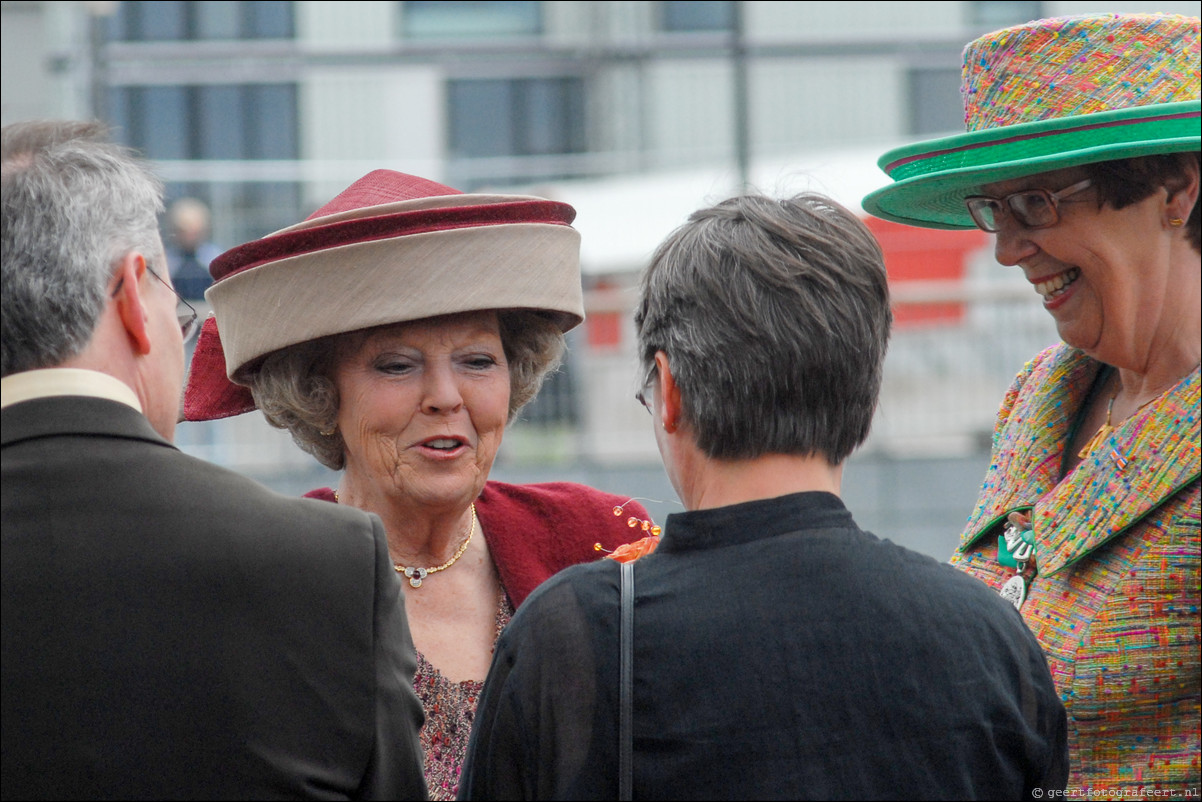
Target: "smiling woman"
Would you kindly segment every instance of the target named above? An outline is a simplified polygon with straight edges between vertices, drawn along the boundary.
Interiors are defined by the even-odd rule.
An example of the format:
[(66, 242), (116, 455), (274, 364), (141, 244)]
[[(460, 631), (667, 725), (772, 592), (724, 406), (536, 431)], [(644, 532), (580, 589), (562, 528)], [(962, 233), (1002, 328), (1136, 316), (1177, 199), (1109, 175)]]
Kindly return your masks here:
[(1020, 268), (1056, 324), (1063, 343), (1038, 355), (1021, 371), (1002, 403), (993, 437), (993, 458), (953, 563), (993, 586), (1015, 604), (1043, 646), (1070, 719), (1071, 787), (1138, 790), (1196, 788), (1200, 780), (1198, 719), (1202, 705), (1200, 554), (1199, 360), (1202, 355), (1202, 246), (1199, 207), (1200, 19), (1158, 14), (1107, 14), (1041, 20), (985, 35), (964, 49), (965, 134), (884, 154), (879, 162), (895, 181), (864, 199), (865, 209), (890, 220), (932, 228), (979, 227), (995, 234), (997, 262)]
[[(452, 515), (459, 514), (481, 491), (498, 450), (509, 412), (509, 372), (495, 310), (414, 321), (375, 329), (361, 335), (344, 335), (332, 380), (340, 400), (337, 421), (345, 445), (346, 461), (341, 501), (358, 505), (357, 488), (372, 486), (375, 477), (387, 477), (396, 487), (389, 488), (415, 509), (398, 511), (411, 515), (445, 509)], [(405, 565), (438, 565), (442, 553), (402, 553), (396, 554)]]
[(273, 425), (289, 430), (296, 442), (326, 466), (343, 472), (337, 489), (322, 488), (308, 495), (365, 509), (383, 519), (396, 572), (403, 577), (410, 627), (419, 658), (414, 686), (427, 714), (422, 734), (427, 785), (432, 799), (454, 799), (475, 709), (497, 636), (535, 586), (568, 565), (597, 559), (596, 543), (610, 551), (642, 534), (611, 514), (619, 504), (638, 519), (648, 517), (639, 504), (577, 484), (509, 485), (488, 480), (506, 428), (562, 358), (565, 332), (584, 319), (573, 208), (536, 197), (466, 194), (421, 178), (378, 170), (361, 179), (301, 224), (230, 250), (212, 263), (215, 283), (207, 295), (216, 315), (207, 321), (193, 360), (185, 401), (186, 418), (199, 421), (260, 409)]

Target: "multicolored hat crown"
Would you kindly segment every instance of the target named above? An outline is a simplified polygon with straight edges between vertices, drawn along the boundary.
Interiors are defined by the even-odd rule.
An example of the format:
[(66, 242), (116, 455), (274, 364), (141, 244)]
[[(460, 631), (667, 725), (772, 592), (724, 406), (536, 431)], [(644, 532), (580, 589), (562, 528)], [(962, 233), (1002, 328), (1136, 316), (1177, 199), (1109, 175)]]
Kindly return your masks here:
[(965, 48), (961, 92), (964, 98), (966, 131), (971, 131), (1199, 98), (1199, 22), (1196, 18), (1133, 14), (1057, 18), (1009, 28), (982, 37)]
[(894, 149), (877, 162), (894, 182), (866, 196), (862, 206), (877, 217), (912, 225), (949, 229), (974, 227), (964, 205), (965, 196), (979, 193), (984, 184), (1101, 161), (1194, 150), (1200, 147), (1200, 18), (1163, 14), (1103, 14), (1045, 19), (990, 33), (965, 47), (961, 89), (965, 111), (966, 133)]

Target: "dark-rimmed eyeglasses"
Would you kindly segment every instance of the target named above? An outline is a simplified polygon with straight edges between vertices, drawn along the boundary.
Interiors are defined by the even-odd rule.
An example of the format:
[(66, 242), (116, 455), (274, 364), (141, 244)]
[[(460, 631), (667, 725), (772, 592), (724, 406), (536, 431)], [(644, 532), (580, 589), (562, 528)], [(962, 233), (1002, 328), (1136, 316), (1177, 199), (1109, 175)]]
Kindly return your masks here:
[[(147, 271), (177, 296), (177, 320), (180, 327), (183, 344), (187, 345), (197, 334), (201, 324), (197, 310), (180, 295), (176, 289), (148, 266)], [(111, 296), (115, 297), (123, 286), (123, 277), (112, 292)]]
[(649, 414), (653, 414), (650, 401), (646, 396), (646, 388), (635, 393), (635, 399), (646, 409)]
[(978, 227), (987, 232), (995, 233), (1000, 230), (1002, 220), (1007, 214), (1027, 229), (1049, 228), (1060, 221), (1058, 207), (1061, 201), (1090, 187), (1093, 182), (1089, 179), (1085, 179), (1056, 192), (1038, 188), (1027, 189), (998, 198), (987, 196), (968, 196), (965, 201), (969, 214)]
[(656, 374), (656, 369), (654, 364), (650, 369), (644, 381), (640, 390), (635, 393), (635, 399), (647, 410), (648, 414), (654, 415), (654, 414), (648, 394), (652, 381)]

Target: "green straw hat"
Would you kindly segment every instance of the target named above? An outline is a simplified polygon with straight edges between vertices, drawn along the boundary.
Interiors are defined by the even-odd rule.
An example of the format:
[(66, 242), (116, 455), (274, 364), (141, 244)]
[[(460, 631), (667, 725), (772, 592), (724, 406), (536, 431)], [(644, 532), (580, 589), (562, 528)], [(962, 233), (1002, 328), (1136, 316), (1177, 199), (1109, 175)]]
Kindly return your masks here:
[(877, 163), (894, 182), (863, 199), (864, 210), (886, 220), (927, 228), (958, 229), (975, 227), (963, 202), (966, 196), (979, 193), (982, 185), (1084, 164), (1158, 154), (1199, 150), (1202, 138), (1200, 126), (1199, 17), (1163, 14), (1104, 14), (1043, 19), (985, 35), (965, 47), (961, 91), (964, 100), (966, 133), (897, 148), (883, 155)]

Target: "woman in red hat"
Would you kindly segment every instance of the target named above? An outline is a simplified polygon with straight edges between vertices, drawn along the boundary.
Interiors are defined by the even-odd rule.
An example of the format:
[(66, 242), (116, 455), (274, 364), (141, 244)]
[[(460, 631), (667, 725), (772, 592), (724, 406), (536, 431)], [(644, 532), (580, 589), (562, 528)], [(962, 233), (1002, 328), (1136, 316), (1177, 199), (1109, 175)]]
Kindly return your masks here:
[(307, 494), (374, 512), (384, 522), (396, 571), (404, 579), (405, 602), (419, 662), (414, 684), (427, 716), (422, 736), (431, 799), (454, 799), (476, 704), (498, 634), (534, 587), (560, 569), (597, 558), (596, 543), (610, 550), (645, 534), (637, 524), (648, 516), (639, 504), (573, 483), (510, 485), (488, 480), (505, 428), (562, 358), (565, 332), (583, 320), (578, 233), (570, 225), (576, 212), (566, 204), (525, 196), (467, 194), (424, 179), (381, 169), (359, 180), (306, 221), (228, 251), (211, 264), (215, 282), (206, 295), (214, 310), (197, 347), (185, 400), (186, 419), (213, 419), (259, 408), (273, 425), (289, 430), (297, 444), (341, 475), (338, 486)]
[(1063, 343), (1036, 356), (1020, 373), (1000, 406), (989, 471), (952, 562), (987, 582), (1015, 604), (1042, 644), (1068, 713), (1072, 790), (1197, 790), (1200, 769), (1200, 548), (1199, 363), (1202, 353), (1202, 245), (1199, 210), (1199, 18), (1157, 14), (1103, 14), (1042, 20), (992, 33), (969, 44), (963, 56), (967, 133), (890, 152), (879, 161), (895, 182), (865, 198), (864, 207), (879, 216), (907, 224), (940, 228), (979, 227), (996, 235), (996, 260), (1020, 268), (1054, 320)]

